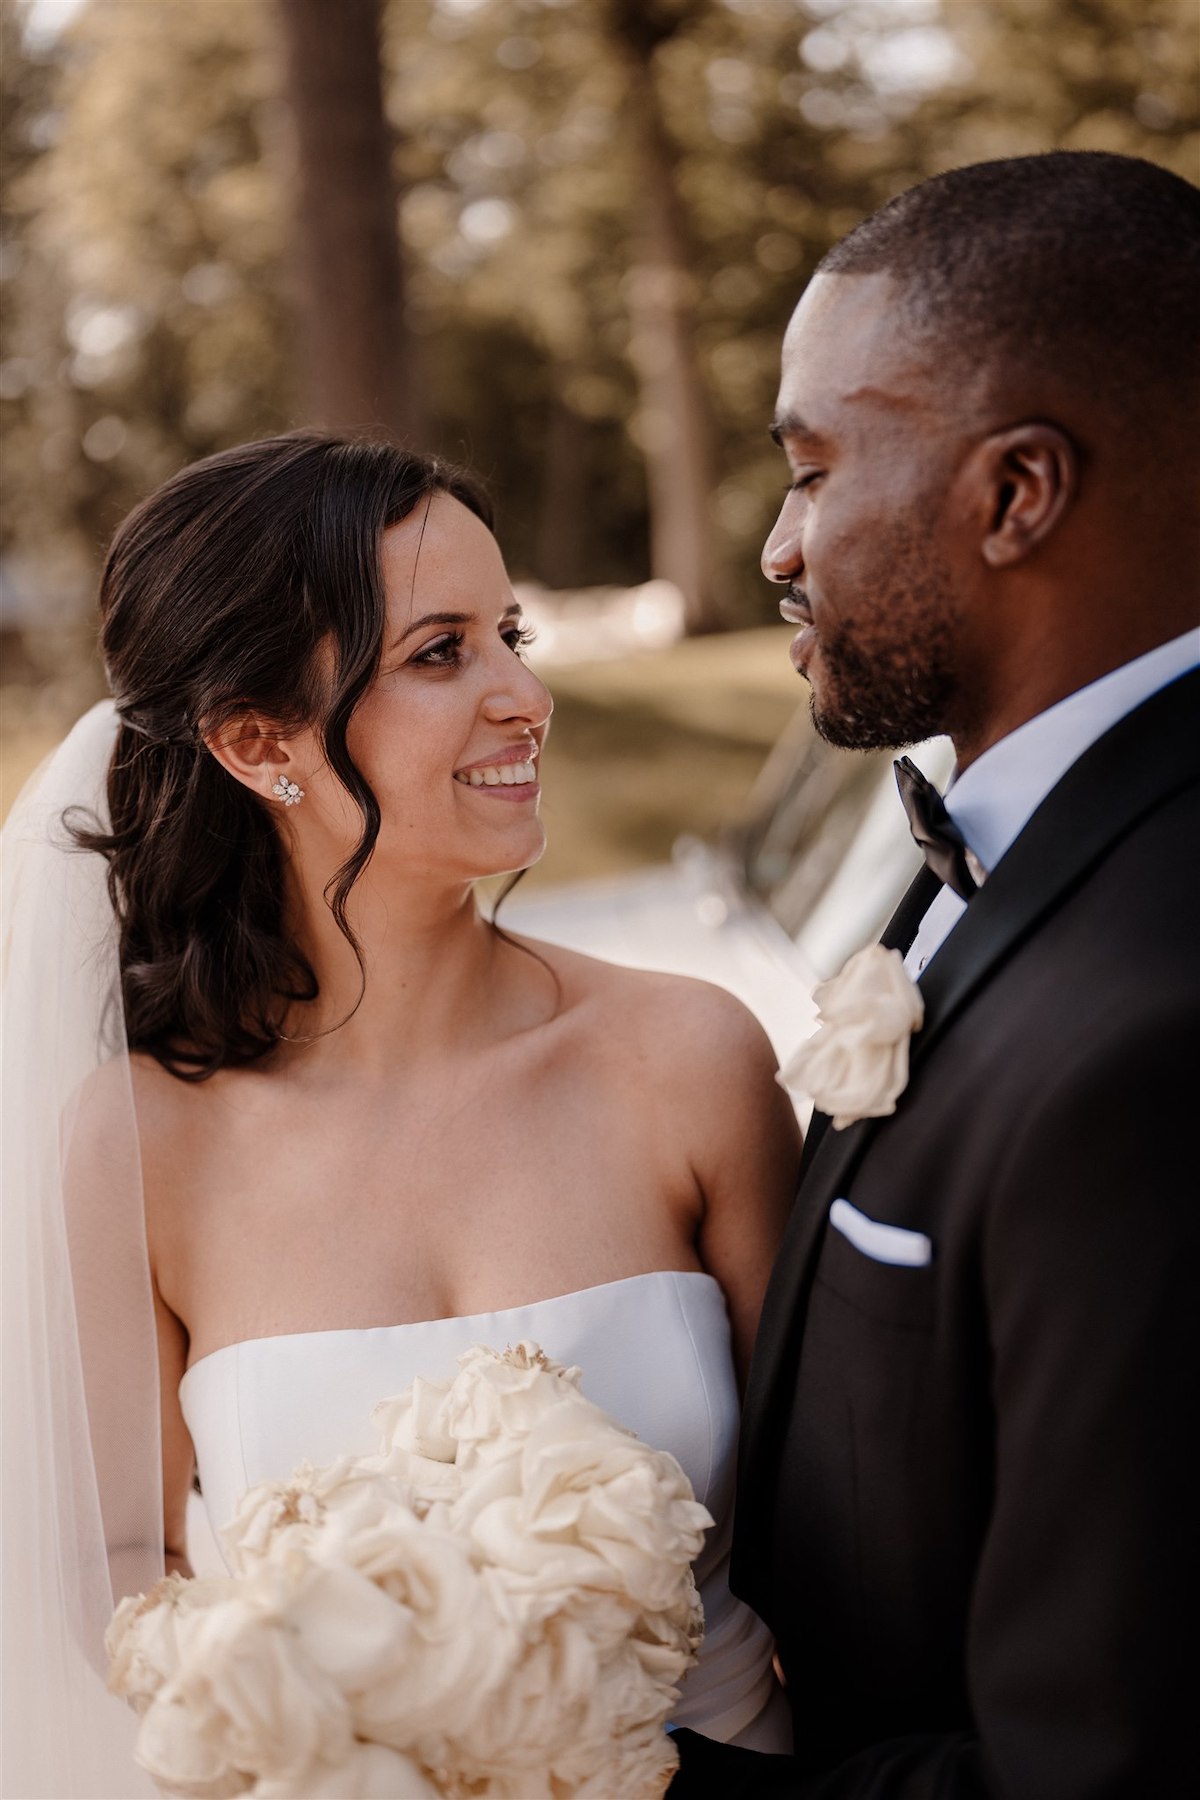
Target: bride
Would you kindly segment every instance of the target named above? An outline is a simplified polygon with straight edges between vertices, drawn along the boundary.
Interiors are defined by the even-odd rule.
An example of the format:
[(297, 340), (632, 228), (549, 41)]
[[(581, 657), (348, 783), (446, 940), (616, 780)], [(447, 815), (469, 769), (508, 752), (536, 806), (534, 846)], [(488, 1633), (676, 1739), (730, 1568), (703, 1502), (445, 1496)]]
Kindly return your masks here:
[[(480, 494), (461, 472), (397, 448), (301, 434), (246, 445), (187, 468), (137, 508), (118, 531), (101, 583), (102, 647), (114, 697), (83, 720), (13, 820), (9, 1024), (38, 1016), (37, 1044), (57, 1030), (52, 1083), (27, 1044), (16, 1050), (7, 1105), (32, 1139), (49, 1090), (65, 1108), (52, 1172), (30, 1147), (20, 1192), (60, 1218), (65, 1257), (54, 1263), (54, 1216), (22, 1234), (21, 1290), (12, 1296), (31, 1343), (5, 1401), (35, 1464), (49, 1439), (74, 1446), (54, 1461), (55, 1505), (31, 1499), (24, 1455), (7, 1468), (8, 1540), (30, 1533), (5, 1616), (19, 1737), (4, 1793), (129, 1793), (121, 1708), (83, 1683), (55, 1725), (51, 1679), (27, 1666), (39, 1584), (85, 1592), (62, 1636), (90, 1650), (111, 1600), (187, 1563), (186, 1506), (196, 1475), (213, 1526), (224, 1525), (247, 1485), (375, 1444), (370, 1408), (420, 1374), (442, 1377), (468, 1345), (535, 1339), (557, 1360), (582, 1366), (584, 1392), (648, 1441), (677, 1455), (716, 1521), (698, 1571), (708, 1635), (675, 1717), (713, 1736), (772, 1750), (789, 1746), (767, 1633), (726, 1587), (738, 1399), (768, 1272), (795, 1187), (799, 1136), (764, 1034), (737, 1001), (704, 983), (622, 969), (510, 934), (480, 916), (473, 883), (532, 865), (544, 849), (538, 783), (553, 701), (521, 655), (527, 637)], [(107, 971), (120, 979), (102, 1050), (64, 1049), (66, 964), (22, 944), (58, 929), (99, 1020)], [(52, 1294), (68, 1257), (70, 1294)]]

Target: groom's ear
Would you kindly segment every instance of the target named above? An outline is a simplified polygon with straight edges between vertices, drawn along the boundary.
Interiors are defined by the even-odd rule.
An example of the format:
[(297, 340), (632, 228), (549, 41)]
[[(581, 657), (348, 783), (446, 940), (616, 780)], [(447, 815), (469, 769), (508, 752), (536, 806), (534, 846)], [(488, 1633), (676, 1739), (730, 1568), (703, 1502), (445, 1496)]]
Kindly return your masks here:
[(976, 475), (986, 531), (980, 546), (985, 562), (1000, 570), (1025, 560), (1052, 534), (1078, 492), (1079, 456), (1069, 436), (1055, 424), (1030, 421), (989, 436), (978, 446)]

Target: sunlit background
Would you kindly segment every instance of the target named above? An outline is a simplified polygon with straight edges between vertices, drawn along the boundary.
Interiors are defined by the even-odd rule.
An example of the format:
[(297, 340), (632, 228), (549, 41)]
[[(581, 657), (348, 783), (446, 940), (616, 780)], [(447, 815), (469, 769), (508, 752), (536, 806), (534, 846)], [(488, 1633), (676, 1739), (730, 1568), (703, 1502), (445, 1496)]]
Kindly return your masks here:
[(1, 0), (3, 67), (0, 408), (4, 506), (0, 566), (6, 797), (101, 686), (92, 619), (97, 568), (113, 525), (140, 496), (187, 461), (248, 438), (304, 424), (381, 429), (469, 463), (492, 487), (511, 571), (541, 628), (539, 655), (560, 702), (546, 773), (552, 844), (538, 881), (661, 861), (680, 832), (710, 834), (736, 815), (767, 753), (802, 699), (756, 558), (782, 488), (783, 467), (767, 436), (782, 328), (815, 260), (868, 210), (926, 174), (966, 161), (1062, 146), (1134, 151), (1197, 179), (1196, 0), (185, 0)]

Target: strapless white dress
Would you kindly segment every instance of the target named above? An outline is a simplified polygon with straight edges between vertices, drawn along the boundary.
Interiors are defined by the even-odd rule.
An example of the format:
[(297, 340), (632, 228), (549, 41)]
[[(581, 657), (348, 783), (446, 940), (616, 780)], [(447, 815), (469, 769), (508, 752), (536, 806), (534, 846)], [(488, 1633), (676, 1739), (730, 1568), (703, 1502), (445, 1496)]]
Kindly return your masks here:
[(524, 1339), (535, 1341), (556, 1361), (581, 1367), (583, 1393), (648, 1443), (675, 1455), (715, 1520), (696, 1570), (707, 1622), (699, 1663), (689, 1675), (673, 1719), (715, 1738), (769, 1751), (790, 1751), (790, 1717), (771, 1667), (772, 1641), (764, 1625), (729, 1591), (728, 1577), (739, 1409), (724, 1296), (716, 1279), (702, 1272), (646, 1273), (498, 1312), (389, 1326), (279, 1335), (229, 1345), (197, 1360), (185, 1373), (179, 1392), (194, 1445), (205, 1508), (215, 1530), (228, 1521), (245, 1489), (267, 1479), (285, 1479), (300, 1460), (323, 1464), (341, 1453), (370, 1454), (379, 1448), (369, 1413), (380, 1400), (403, 1390), (417, 1376), (443, 1380), (453, 1372), (458, 1355), (475, 1343), (501, 1349)]

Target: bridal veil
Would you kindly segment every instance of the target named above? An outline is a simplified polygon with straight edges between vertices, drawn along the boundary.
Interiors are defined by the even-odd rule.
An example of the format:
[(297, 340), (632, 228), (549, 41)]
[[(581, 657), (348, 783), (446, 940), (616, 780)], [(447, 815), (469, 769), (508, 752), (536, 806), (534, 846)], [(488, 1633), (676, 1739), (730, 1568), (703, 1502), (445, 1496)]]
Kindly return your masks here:
[(118, 729), (114, 707), (106, 700), (85, 716), (22, 793), (3, 832), (3, 1018), (2, 1363), (3, 1715), (0, 1792), (9, 1800), (152, 1797), (155, 1787), (133, 1762), (135, 1717), (106, 1691), (103, 1635), (116, 1598), (148, 1589), (163, 1570), (158, 1362), (132, 1089), (121, 1011), (116, 929), (102, 856), (74, 848), (64, 818), (75, 807), (106, 820), (105, 780)]

